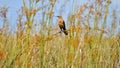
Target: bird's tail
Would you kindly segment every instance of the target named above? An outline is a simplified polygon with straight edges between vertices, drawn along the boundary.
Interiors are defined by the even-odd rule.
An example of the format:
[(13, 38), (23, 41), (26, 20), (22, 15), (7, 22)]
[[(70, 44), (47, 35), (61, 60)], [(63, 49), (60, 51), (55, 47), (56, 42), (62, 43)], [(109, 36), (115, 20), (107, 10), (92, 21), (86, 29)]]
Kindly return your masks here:
[(63, 31), (65, 35), (68, 35), (68, 32), (65, 30)]

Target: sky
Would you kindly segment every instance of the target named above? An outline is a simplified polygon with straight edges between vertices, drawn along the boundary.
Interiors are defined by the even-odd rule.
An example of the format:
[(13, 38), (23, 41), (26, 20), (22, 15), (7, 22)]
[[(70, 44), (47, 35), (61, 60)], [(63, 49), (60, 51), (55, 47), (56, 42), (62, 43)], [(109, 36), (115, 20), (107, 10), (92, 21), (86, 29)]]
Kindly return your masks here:
[[(23, 0), (0, 0), (0, 8), (1, 6), (7, 6), (10, 9), (8, 10), (8, 14), (7, 14), (8, 20), (10, 22), (11, 25), (10, 25), (14, 29), (16, 25), (17, 17), (18, 15), (17, 15), (17, 12), (21, 7), (23, 5), (23, 2), (22, 2)], [(120, 0), (111, 0), (112, 2), (109, 8), (110, 10), (115, 9), (119, 11), (120, 10)], [(77, 3), (81, 5), (84, 4), (87, 0), (74, 0), (77, 1)], [(67, 10), (69, 10), (69, 11), (66, 11), (66, 14), (68, 14), (69, 13), (69, 11), (72, 11), (70, 10), (70, 6), (73, 6), (71, 5), (72, 2), (71, 3), (68, 3), (68, 6), (66, 6)], [(64, 15), (64, 18), (65, 20), (68, 20), (66, 19), (67, 18), (67, 15), (62, 14)], [(59, 12), (59, 6), (57, 6), (58, 7), (58, 9), (56, 9), (57, 12)], [(2, 25), (2, 23), (0, 23), (0, 29)], [(62, 3), (62, 0), (57, 0)], [(59, 15), (59, 14), (55, 13), (55, 15)], [(65, 1), (65, 0), (64, 0)], [(67, 0), (66, 1), (67, 1)]]
[[(0, 0), (0, 6), (7, 6), (9, 8), (7, 16), (8, 17), (8, 21), (9, 21), (11, 25), (10, 26), (14, 28), (15, 28), (16, 24), (17, 17), (18, 15), (17, 16), (17, 11), (20, 9), (23, 4), (23, 1), (22, 3), (23, 0)], [(78, 0), (83, 2), (80, 2), (80, 4), (84, 4), (85, 1), (80, 0)], [(55, 10), (58, 12), (60, 12), (59, 9), (61, 7), (57, 6), (59, 8)], [(55, 15), (60, 15), (57, 13), (55, 13)], [(63, 2), (59, 1), (57, 2), (63, 3), (64, 1)], [(68, 10), (70, 6), (67, 6)], [(0, 27), (2, 27), (2, 24), (0, 24)], [(65, 18), (66, 20), (66, 15), (64, 16)], [(70, 5), (70, 3), (67, 4)], [(66, 13), (68, 13), (67, 11)], [(66, 0), (66, 1), (67, 1), (68, 0)], [(72, 3), (72, 2), (71, 1), (71, 3)], [(71, 4), (71, 6), (72, 6), (72, 5)], [(63, 13), (63, 15), (64, 15), (64, 14)]]

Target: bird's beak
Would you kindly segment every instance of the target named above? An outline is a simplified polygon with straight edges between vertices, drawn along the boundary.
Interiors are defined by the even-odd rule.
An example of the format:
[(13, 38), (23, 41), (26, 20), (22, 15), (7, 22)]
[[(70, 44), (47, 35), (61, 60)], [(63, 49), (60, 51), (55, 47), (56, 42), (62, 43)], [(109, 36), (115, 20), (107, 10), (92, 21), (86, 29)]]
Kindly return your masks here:
[(55, 16), (54, 14), (54, 17), (58, 17), (60, 16)]

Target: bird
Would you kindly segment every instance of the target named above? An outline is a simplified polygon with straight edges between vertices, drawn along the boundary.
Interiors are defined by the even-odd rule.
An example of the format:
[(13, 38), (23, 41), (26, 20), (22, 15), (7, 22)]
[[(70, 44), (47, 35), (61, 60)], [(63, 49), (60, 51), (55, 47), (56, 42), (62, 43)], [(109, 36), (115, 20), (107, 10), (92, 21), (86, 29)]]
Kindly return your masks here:
[(61, 31), (66, 35), (68, 35), (68, 31), (67, 33), (65, 23), (64, 21), (62, 17), (63, 16), (57, 16), (58, 18), (58, 24)]

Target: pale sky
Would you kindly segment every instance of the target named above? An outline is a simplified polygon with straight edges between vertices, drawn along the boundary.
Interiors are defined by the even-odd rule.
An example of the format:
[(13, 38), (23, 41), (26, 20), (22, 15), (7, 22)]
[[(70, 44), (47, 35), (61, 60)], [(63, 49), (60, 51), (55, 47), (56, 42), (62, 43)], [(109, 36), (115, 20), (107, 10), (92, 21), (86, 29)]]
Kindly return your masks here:
[[(17, 12), (16, 11), (18, 11), (18, 9), (20, 9), (23, 4), (22, 4), (22, 0), (0, 0), (0, 6), (6, 6), (9, 7), (8, 14), (7, 14), (8, 20), (10, 23), (12, 28), (13, 27), (14, 30), (16, 24), (16, 20), (17, 20)], [(109, 8), (111, 11), (112, 9), (116, 9), (116, 10), (120, 11), (120, 0), (111, 0), (112, 2)], [(68, 4), (68, 6), (66, 6), (66, 8), (68, 11), (65, 12), (67, 14), (69, 12), (69, 10), (72, 11), (70, 10), (70, 6), (72, 6), (72, 5), (70, 5), (72, 2), (71, 3), (68, 3), (66, 2), (66, 4)], [(77, 3), (81, 5), (81, 4), (84, 4), (85, 3), (85, 1), (87, 1), (87, 0), (74, 0), (77, 1)], [(59, 6), (57, 6), (58, 9), (55, 9), (57, 12), (61, 12), (59, 11)], [(55, 13), (55, 15), (59, 15), (59, 13)], [(0, 28), (1, 28), (2, 24), (0, 23)], [(67, 15), (64, 16), (65, 18), (67, 18)], [(59, 1), (59, 0), (58, 1), (62, 3), (62, 0)], [(64, 14), (61, 14), (64, 15)], [(63, 2), (63, 3), (65, 3)], [(64, 0), (65, 1), (65, 0)], [(67, 0), (66, 0), (67, 1)], [(65, 19), (66, 20), (66, 19)]]

